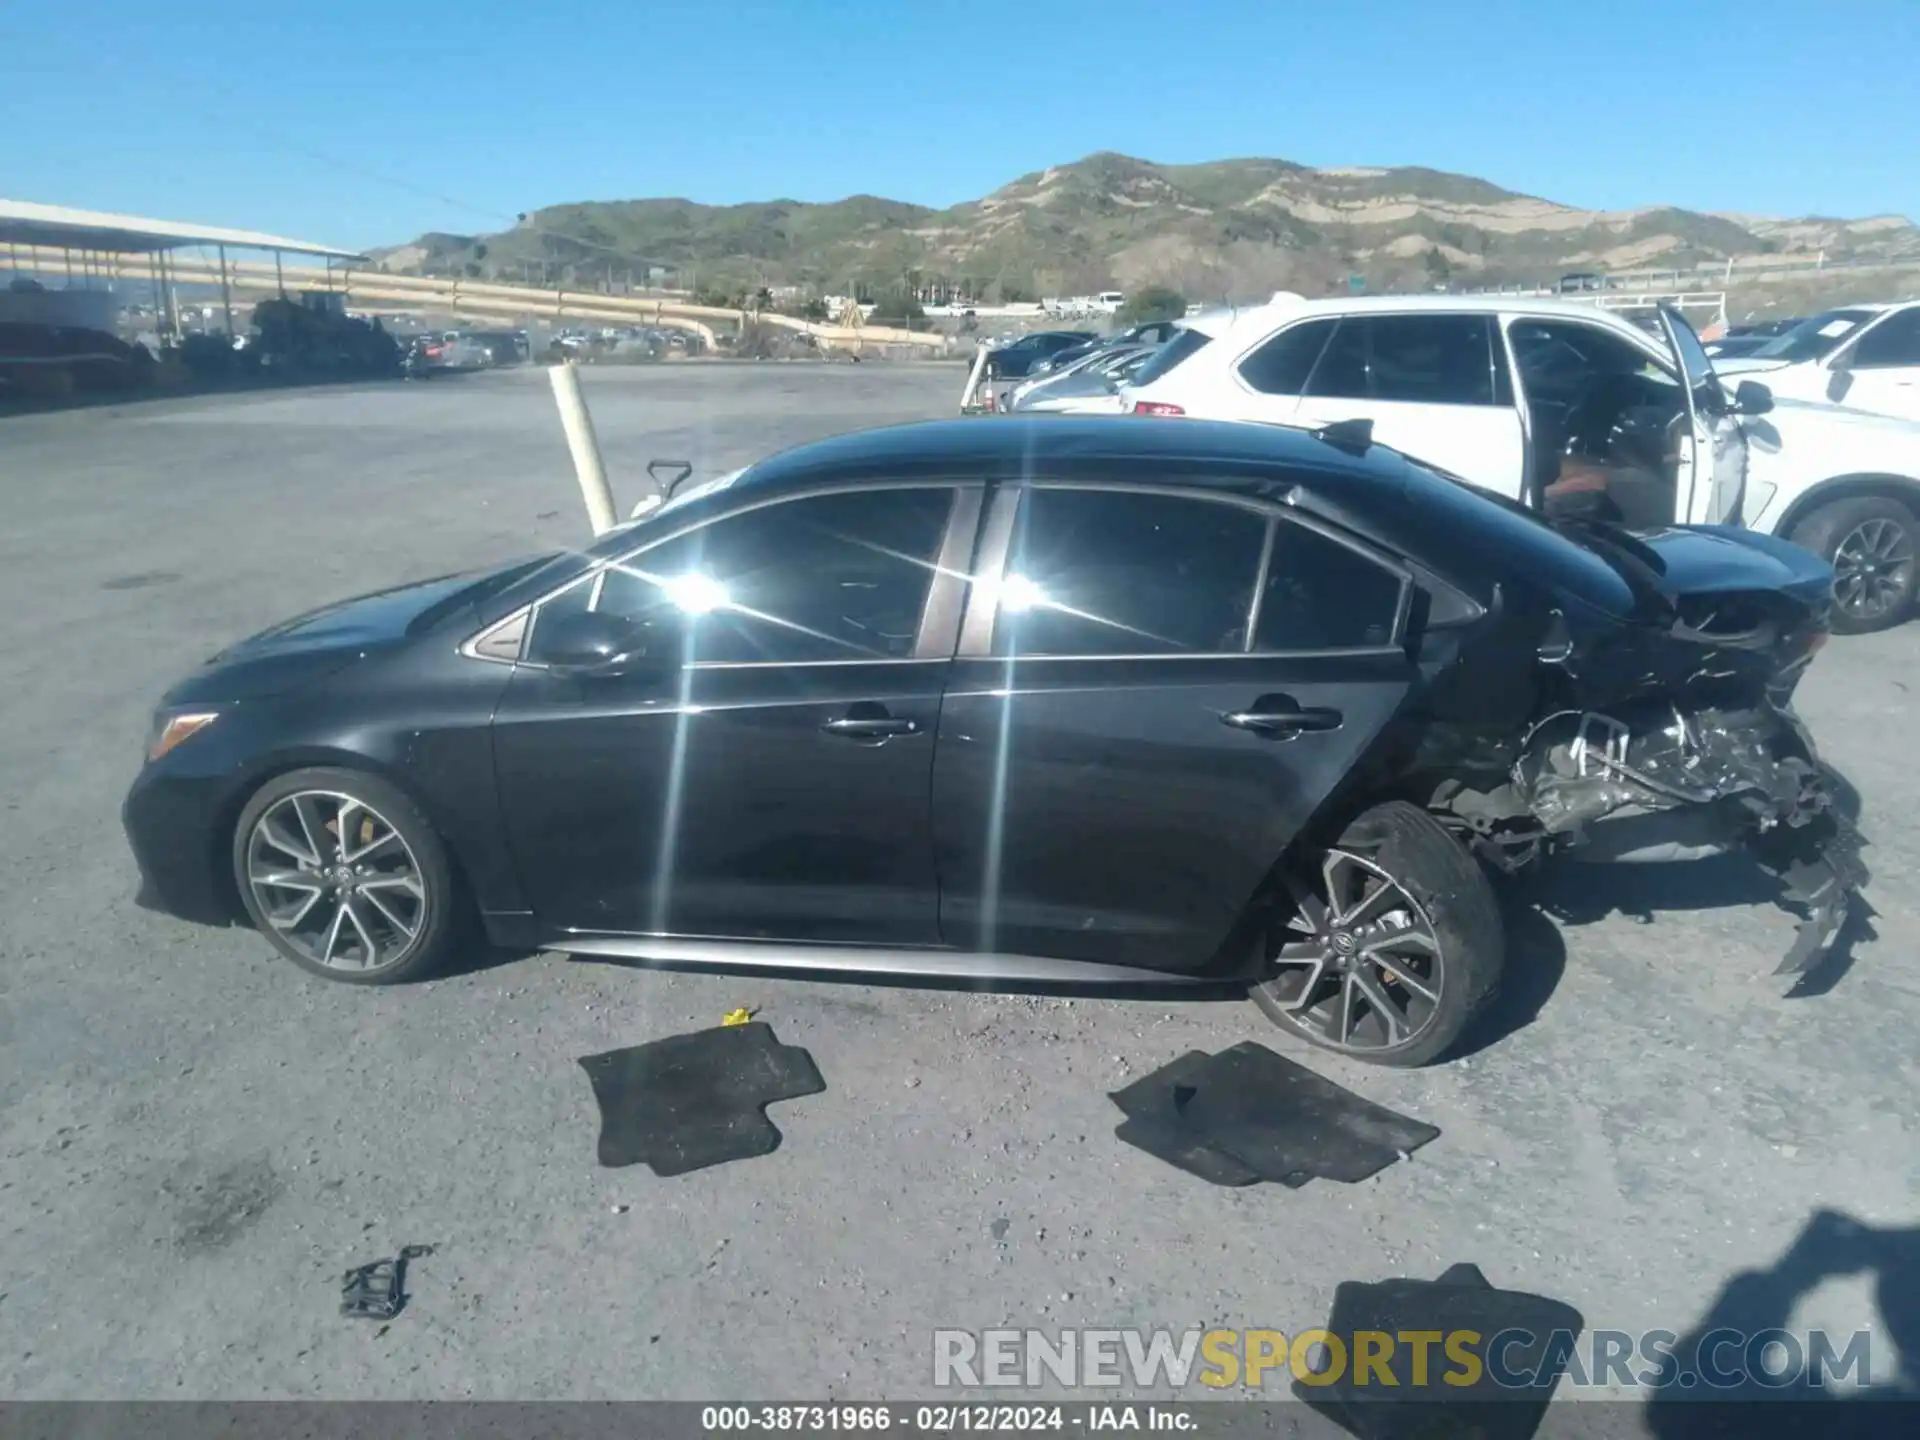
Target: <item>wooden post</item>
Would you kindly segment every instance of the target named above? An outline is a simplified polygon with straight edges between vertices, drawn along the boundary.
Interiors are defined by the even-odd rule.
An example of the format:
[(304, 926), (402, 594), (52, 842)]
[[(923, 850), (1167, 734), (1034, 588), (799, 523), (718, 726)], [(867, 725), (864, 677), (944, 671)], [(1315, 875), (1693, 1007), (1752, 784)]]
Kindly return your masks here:
[(226, 331), (230, 342), (234, 337), (234, 325), (226, 250), (223, 244), (217, 247), (220, 270), (222, 297)]
[(616, 524), (614, 505), (589, 413), (583, 395), (576, 366), (571, 360), (549, 367), (551, 383), (593, 533), (598, 537)]
[(976, 342), (976, 351), (963, 394), (961, 412), (966, 415), (976, 407), (978, 393), (988, 364), (990, 348), (984, 341)]

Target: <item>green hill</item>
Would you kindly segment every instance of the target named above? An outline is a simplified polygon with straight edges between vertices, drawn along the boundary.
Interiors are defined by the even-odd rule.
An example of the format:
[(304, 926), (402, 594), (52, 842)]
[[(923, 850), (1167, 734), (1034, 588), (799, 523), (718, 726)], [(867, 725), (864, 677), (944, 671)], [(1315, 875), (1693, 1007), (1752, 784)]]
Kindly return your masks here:
[(387, 268), (408, 273), (464, 274), (583, 287), (654, 280), (717, 295), (792, 284), (817, 292), (874, 294), (943, 282), (979, 297), (1014, 299), (1162, 282), (1193, 296), (1243, 297), (1285, 287), (1313, 291), (1361, 273), (1375, 288), (1549, 280), (1566, 271), (1677, 267), (1763, 256), (1825, 253), (1827, 260), (1920, 258), (1920, 233), (1907, 219), (1760, 219), (1657, 206), (1620, 211), (1587, 211), (1506, 190), (1482, 179), (1415, 167), (1314, 169), (1281, 160), (1253, 158), (1174, 166), (1102, 153), (1021, 177), (989, 195), (941, 211), (867, 195), (821, 204), (784, 200), (716, 207), (681, 199), (581, 202), (535, 211), (510, 230), (487, 236), (432, 234), (374, 254)]

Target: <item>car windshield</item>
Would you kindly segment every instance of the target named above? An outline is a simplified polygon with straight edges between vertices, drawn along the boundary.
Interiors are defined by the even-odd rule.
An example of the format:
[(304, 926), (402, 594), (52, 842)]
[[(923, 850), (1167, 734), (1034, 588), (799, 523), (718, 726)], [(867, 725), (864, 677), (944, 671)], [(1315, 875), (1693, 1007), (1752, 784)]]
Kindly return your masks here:
[(1838, 309), (1810, 318), (1749, 353), (1749, 358), (1795, 362), (1821, 359), (1834, 351), (1852, 334), (1874, 317), (1875, 311), (1861, 309)]

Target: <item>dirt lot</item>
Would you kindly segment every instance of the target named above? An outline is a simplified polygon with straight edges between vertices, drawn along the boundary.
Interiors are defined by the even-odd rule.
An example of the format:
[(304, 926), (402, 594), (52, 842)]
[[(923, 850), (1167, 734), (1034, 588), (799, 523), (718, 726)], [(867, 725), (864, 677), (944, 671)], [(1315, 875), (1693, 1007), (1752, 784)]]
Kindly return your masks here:
[[(1803, 712), (1861, 796), (1878, 916), (1827, 993), (1786, 1000), (1769, 976), (1793, 927), (1741, 865), (1567, 874), (1513, 897), (1514, 993), (1475, 1053), (1432, 1071), (1399, 1075), (1314, 1057), (1321, 1072), (1443, 1129), (1441, 1139), (1364, 1185), (1215, 1190), (1116, 1142), (1109, 1091), (1187, 1050), (1277, 1037), (1246, 1004), (1041, 998), (669, 975), (533, 956), (401, 991), (359, 991), (307, 979), (248, 933), (201, 930), (139, 911), (116, 809), (136, 766), (149, 707), (169, 680), (231, 639), (331, 598), (575, 539), (585, 527), (543, 377), (504, 372), (463, 381), (156, 403), (0, 421), (9, 521), (0, 544), (0, 640), (14, 680), (0, 695), (0, 1047), (0, 1391), (15, 1397), (926, 1397), (934, 1326), (1271, 1326), (1291, 1333), (1325, 1319), (1335, 1285), (1478, 1263), (1495, 1283), (1570, 1301), (1594, 1328), (1686, 1330), (1739, 1271), (1768, 1268), (1823, 1206), (1881, 1226), (1914, 1226), (1920, 1164), (1913, 1109), (1920, 979), (1920, 783), (1912, 760), (1920, 627), (1831, 645), (1803, 690)], [(786, 1143), (772, 1156), (669, 1180), (595, 1165), (596, 1111), (576, 1057), (707, 1024), (748, 1005), (819, 1062), (828, 1092), (774, 1109)], [(649, 457), (687, 458), (710, 474), (788, 443), (881, 420), (951, 413), (961, 381), (953, 366), (711, 366), (595, 371), (587, 393), (624, 498)], [(1899, 1344), (1873, 1299), (1881, 1248), (1785, 1301), (1793, 1326), (1875, 1327), (1875, 1377), (1891, 1373)], [(336, 1315), (340, 1271), (418, 1241), (441, 1247), (414, 1268), (414, 1304), (386, 1330)]]

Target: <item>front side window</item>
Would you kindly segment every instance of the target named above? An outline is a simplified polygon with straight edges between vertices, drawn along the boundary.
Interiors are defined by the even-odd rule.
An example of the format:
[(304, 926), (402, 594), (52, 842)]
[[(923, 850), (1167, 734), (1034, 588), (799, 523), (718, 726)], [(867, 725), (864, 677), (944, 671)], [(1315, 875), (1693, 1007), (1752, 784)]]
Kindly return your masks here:
[(1530, 403), (1548, 402), (1568, 406), (1600, 385), (1631, 382), (1668, 398), (1676, 409), (1682, 402), (1682, 393), (1675, 377), (1628, 340), (1596, 326), (1573, 321), (1522, 319), (1512, 322), (1509, 332), (1522, 384)]
[(618, 615), (642, 627), (669, 625), (686, 635), (689, 658), (697, 662), (788, 663), (907, 658), (914, 648), (953, 501), (951, 488), (912, 488), (808, 496), (731, 515), (631, 556), (552, 597), (537, 611), (529, 658), (539, 661), (542, 627), (559, 614), (589, 610)]
[(1265, 516), (1242, 507), (1198, 498), (1123, 491), (1036, 489), (1025, 494), (1001, 586), (993, 636), (993, 654), (1004, 656), (1086, 656), (1240, 652), (1246, 647), (1248, 623), (1268, 522)]
[(1855, 369), (1920, 367), (1920, 305), (1897, 312), (1862, 335), (1854, 351), (1851, 362)]
[(1403, 584), (1401, 577), (1365, 554), (1301, 524), (1284, 520), (1277, 525), (1262, 595), (1254, 648), (1265, 653), (1379, 647), (1392, 644), (1400, 615)]
[(1305, 393), (1314, 397), (1433, 404), (1490, 406), (1498, 403), (1500, 361), (1491, 315), (1413, 315), (1348, 316), (1341, 320), (1311, 376)]

